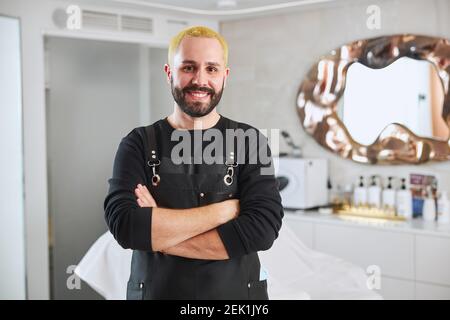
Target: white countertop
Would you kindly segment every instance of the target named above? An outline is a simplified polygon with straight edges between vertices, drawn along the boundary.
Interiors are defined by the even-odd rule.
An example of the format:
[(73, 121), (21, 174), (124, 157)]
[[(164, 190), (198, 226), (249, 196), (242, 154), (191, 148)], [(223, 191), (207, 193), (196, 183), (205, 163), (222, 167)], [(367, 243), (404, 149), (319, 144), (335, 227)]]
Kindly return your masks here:
[(410, 233), (420, 235), (428, 235), (446, 237), (450, 238), (450, 224), (440, 225), (436, 222), (426, 222), (419, 218), (414, 219), (407, 221), (397, 221), (369, 218), (320, 213), (316, 211), (292, 210), (285, 209), (285, 218), (296, 219), (309, 222), (325, 224), (329, 224), (345, 226), (352, 226), (365, 227), (380, 230)]

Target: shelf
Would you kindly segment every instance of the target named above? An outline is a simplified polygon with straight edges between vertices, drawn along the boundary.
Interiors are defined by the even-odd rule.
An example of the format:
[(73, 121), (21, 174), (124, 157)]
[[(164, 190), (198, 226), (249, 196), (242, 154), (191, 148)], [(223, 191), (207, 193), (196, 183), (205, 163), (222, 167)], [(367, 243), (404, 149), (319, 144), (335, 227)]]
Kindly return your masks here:
[(398, 221), (406, 221), (406, 218), (401, 216), (387, 214), (380, 211), (375, 211), (371, 212), (367, 210), (368, 211), (362, 211), (344, 210), (340, 210), (338, 211), (333, 214), (339, 215), (343, 215), (361, 217), (377, 219), (389, 220)]

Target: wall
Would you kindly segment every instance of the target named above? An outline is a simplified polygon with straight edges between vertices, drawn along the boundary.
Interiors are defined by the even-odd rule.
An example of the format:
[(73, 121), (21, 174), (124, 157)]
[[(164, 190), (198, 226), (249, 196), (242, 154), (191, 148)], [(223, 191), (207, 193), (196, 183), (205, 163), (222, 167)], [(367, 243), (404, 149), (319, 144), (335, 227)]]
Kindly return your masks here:
[[(343, 159), (325, 150), (306, 134), (301, 126), (295, 107), (297, 90), (304, 76), (312, 65), (320, 56), (341, 45), (354, 40), (385, 35), (403, 33), (411, 33), (450, 38), (450, 20), (448, 16), (450, 9), (450, 2), (443, 0), (425, 1), (421, 0), (401, 1), (396, 0), (380, 1), (347, 1), (276, 16), (225, 22), (221, 23), (221, 30), (228, 42), (230, 50), (229, 60), (231, 69), (228, 85), (224, 93), (224, 99), (220, 107), (224, 115), (252, 124), (260, 128), (280, 128), (288, 130), (296, 141), (302, 145), (305, 157), (319, 157), (329, 159), (331, 179), (339, 183), (353, 183), (358, 175), (368, 175), (376, 173), (384, 175), (406, 176), (410, 171), (436, 174), (442, 187), (450, 191), (450, 162), (416, 166), (407, 165), (397, 166), (367, 166)], [(367, 15), (366, 10), (370, 4), (377, 4), (381, 9), (381, 30), (369, 30), (366, 26)], [(280, 146), (281, 151), (286, 150), (286, 146), (282, 142)]]
[(174, 103), (170, 87), (166, 80), (166, 75), (164, 72), (164, 64), (167, 63), (167, 49), (150, 48), (149, 51), (150, 88), (151, 88), (150, 92), (151, 118), (153, 122), (163, 118), (172, 113), (174, 107)]
[(20, 51), (20, 25), (18, 19), (0, 15), (0, 115), (0, 148), (1, 152), (0, 163), (0, 259), (0, 299), (25, 299), (25, 241), (23, 196), (24, 192), (23, 178), (22, 119), (22, 109)]

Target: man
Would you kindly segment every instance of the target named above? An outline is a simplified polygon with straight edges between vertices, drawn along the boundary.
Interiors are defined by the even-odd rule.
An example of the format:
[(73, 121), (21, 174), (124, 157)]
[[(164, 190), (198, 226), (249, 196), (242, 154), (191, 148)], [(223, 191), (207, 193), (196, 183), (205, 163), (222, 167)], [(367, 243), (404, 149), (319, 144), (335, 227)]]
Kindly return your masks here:
[[(244, 147), (235, 145), (236, 137), (225, 139), (227, 130), (246, 132), (256, 129), (246, 124), (235, 122), (220, 115), (216, 109), (222, 95), (229, 72), (227, 65), (228, 47), (222, 36), (207, 27), (191, 27), (182, 31), (171, 40), (165, 72), (175, 101), (173, 113), (149, 126), (136, 128), (123, 138), (117, 150), (109, 191), (104, 204), (106, 221), (111, 232), (122, 247), (134, 249), (127, 295), (127, 299), (268, 299), (265, 276), (256, 252), (269, 249), (278, 235), (283, 215), (283, 211), (276, 181), (272, 171), (264, 172), (272, 163), (259, 159), (252, 162), (252, 155), (258, 155), (267, 141), (260, 133), (256, 134), (258, 144), (256, 150), (250, 143)], [(210, 145), (203, 138), (198, 145), (198, 137), (206, 137), (211, 132), (220, 133), (222, 137), (215, 135), (213, 157), (220, 160), (213, 163), (202, 161)], [(180, 136), (191, 140), (180, 150)], [(249, 134), (244, 141), (252, 140)]]

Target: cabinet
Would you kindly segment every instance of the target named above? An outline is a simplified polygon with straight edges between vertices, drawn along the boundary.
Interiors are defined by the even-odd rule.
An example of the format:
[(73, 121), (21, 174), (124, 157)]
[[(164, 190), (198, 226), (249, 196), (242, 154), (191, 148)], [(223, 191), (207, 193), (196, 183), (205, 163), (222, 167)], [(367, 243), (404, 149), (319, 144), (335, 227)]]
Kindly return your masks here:
[(415, 262), (417, 270), (416, 271), (416, 279), (420, 281), (429, 282), (435, 284), (441, 284), (450, 286), (450, 238), (423, 236), (416, 236), (416, 251)]

